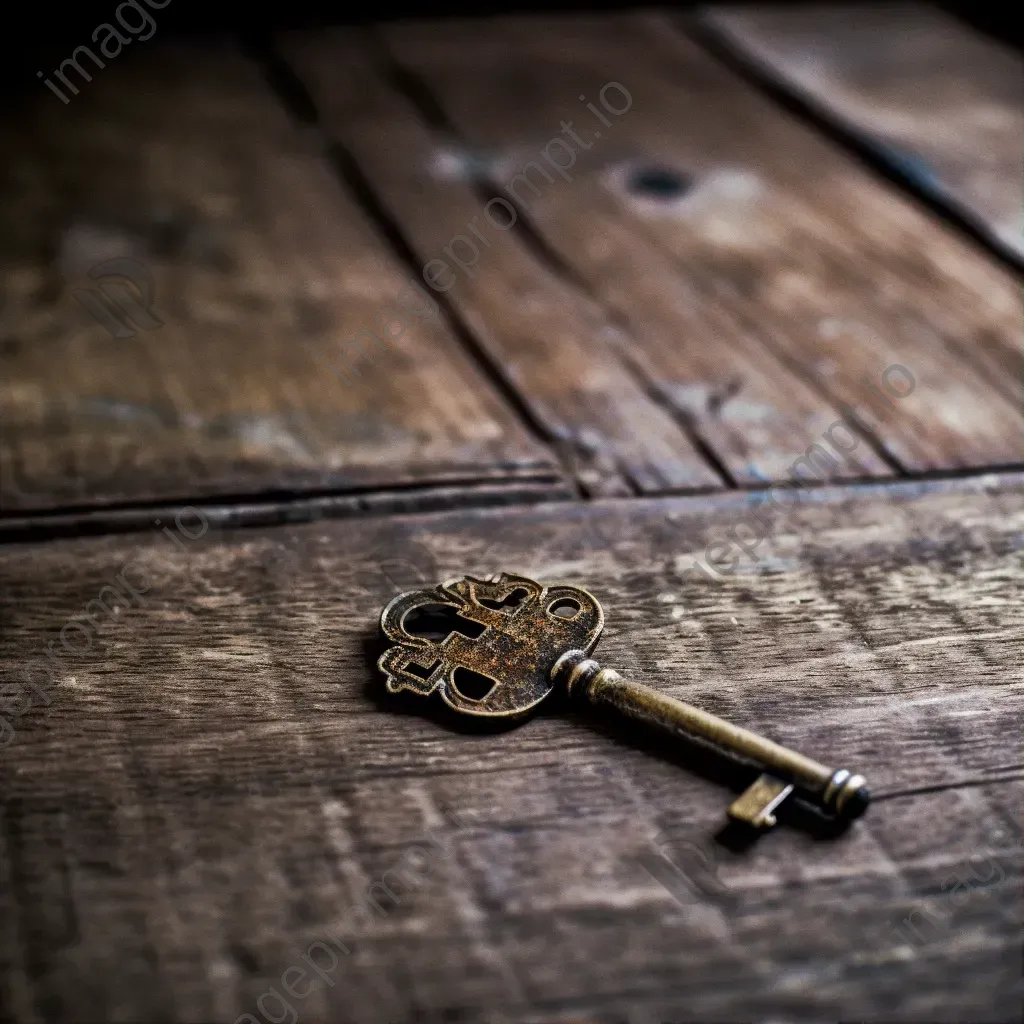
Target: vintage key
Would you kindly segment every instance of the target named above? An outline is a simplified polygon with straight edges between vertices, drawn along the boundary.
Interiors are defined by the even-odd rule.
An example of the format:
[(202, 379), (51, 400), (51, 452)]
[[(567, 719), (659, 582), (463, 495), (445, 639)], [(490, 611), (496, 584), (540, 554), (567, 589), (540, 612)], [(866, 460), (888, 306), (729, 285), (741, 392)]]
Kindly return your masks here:
[[(597, 600), (585, 590), (569, 586), (544, 586), (526, 577), (501, 572), (483, 581), (468, 576), (429, 589), (400, 594), (382, 612), (381, 629), (397, 645), (384, 652), (378, 663), (391, 693), (407, 690), (426, 696), (436, 691), (451, 708), (470, 715), (493, 718), (523, 715), (560, 686), (572, 697), (608, 707), (640, 721), (696, 738), (764, 770), (760, 776), (728, 809), (730, 817), (759, 828), (775, 825), (774, 810), (795, 791), (835, 818), (852, 819), (864, 813), (870, 798), (864, 777), (845, 769), (832, 769), (783, 746), (644, 685), (626, 679), (590, 658), (603, 627), (603, 612)], [(437, 639), (411, 631), (417, 616), (425, 623), (432, 612), (435, 622), (446, 622)], [(457, 626), (449, 631), (447, 621), (454, 618)]]

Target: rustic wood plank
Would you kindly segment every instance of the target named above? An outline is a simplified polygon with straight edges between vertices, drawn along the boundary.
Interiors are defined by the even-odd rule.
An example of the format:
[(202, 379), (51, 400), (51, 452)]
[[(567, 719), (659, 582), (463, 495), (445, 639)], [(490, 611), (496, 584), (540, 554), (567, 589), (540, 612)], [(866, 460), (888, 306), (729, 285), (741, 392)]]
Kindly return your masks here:
[[(1024, 421), (1019, 410), (1023, 362), (1020, 283), (958, 236), (755, 92), (657, 16), (512, 18), (483, 22), (396, 25), (386, 31), (396, 59), (419, 77), (473, 146), (490, 156), (493, 180), (506, 186), (512, 182), (531, 218), (558, 253), (628, 318), (642, 323), (664, 316), (666, 333), (661, 344), (725, 368), (718, 375), (702, 366), (695, 384), (717, 383), (717, 403), (724, 419), (731, 407), (752, 434), (761, 425), (758, 413), (773, 414), (803, 400), (777, 377), (767, 397), (745, 401), (748, 372), (728, 367), (734, 355), (747, 363), (783, 365), (878, 438), (893, 461), (908, 471), (1019, 463)], [(531, 169), (532, 190), (514, 176), (539, 159), (559, 124), (576, 117), (576, 130), (591, 148), (575, 152), (569, 181)], [(890, 403), (870, 388), (893, 363), (909, 369), (918, 389), (898, 403)], [(577, 96), (597, 104), (602, 90), (613, 81), (626, 88), (630, 104), (619, 117), (605, 109), (603, 128)], [(681, 194), (659, 198), (660, 185), (634, 187), (638, 170), (667, 171), (682, 178)], [(714, 432), (716, 415), (698, 421), (712, 447), (732, 466)], [(614, 110), (627, 107), (626, 95), (613, 88), (604, 94)], [(686, 382), (668, 373), (666, 389)]]
[(445, 138), (427, 128), (406, 100), (386, 81), (371, 59), (364, 39), (348, 29), (291, 34), (282, 41), (283, 52), (308, 87), (331, 137), (345, 145), (424, 263), (438, 259), (439, 282), (505, 378), (522, 396), (588, 492), (603, 494), (713, 488), (723, 482), (681, 427), (638, 381), (627, 355), (632, 343), (595, 301), (539, 261), (517, 231), (505, 229), (515, 213), (499, 206), (490, 208), (461, 172), (444, 172), (444, 161), (455, 157)]
[(963, 22), (925, 3), (888, 3), (882, 6), (822, 5), (715, 7), (702, 11), (701, 22), (822, 113), (865, 141), (893, 168), (923, 192), (939, 198), (975, 221), (992, 241), (1018, 258), (1024, 258), (1024, 90), (1024, 63), (1019, 52), (975, 32)]
[[(617, 329), (611, 335), (647, 388), (701, 437), (734, 481), (784, 480), (793, 461), (804, 453), (809, 436), (819, 436), (840, 413), (760, 347), (747, 345), (713, 348), (704, 343), (704, 337), (738, 334), (737, 326), (716, 307), (694, 302), (688, 276), (679, 274), (647, 240), (623, 229), (615, 212), (607, 209), (586, 182), (573, 181), (571, 199), (557, 190), (541, 222), (549, 236), (565, 240), (562, 250), (574, 272), (580, 260), (589, 262), (583, 287), (608, 309)], [(518, 169), (504, 159), (511, 144), (509, 138), (521, 138), (514, 111), (505, 132), (500, 126), (489, 126), (482, 150), (476, 133), (470, 132), (470, 150), (461, 157), (464, 166), (499, 164), (507, 177)], [(857, 454), (829, 471), (836, 478), (889, 474), (887, 464), (866, 444)], [(531, 116), (538, 131), (554, 134), (564, 111), (533, 95)], [(439, 177), (433, 169), (444, 165), (446, 153), (435, 150), (433, 156), (424, 155), (419, 168), (421, 175)], [(489, 194), (503, 200), (508, 196), (491, 173), (487, 182)], [(315, 48), (323, 46), (318, 37), (305, 37), (302, 44)], [(523, 162), (538, 157), (538, 152), (522, 152)], [(548, 209), (559, 220), (555, 229), (547, 215)], [(486, 148), (501, 135), (501, 144)], [(461, 155), (448, 153), (448, 162)], [(530, 218), (537, 216), (531, 202)]]
[[(291, 1018), (268, 992), (316, 941), (339, 937), (348, 950), (310, 994), (288, 1000), (302, 1019), (636, 1019), (1007, 1019), (1019, 999), (1019, 879), (1024, 860), (1021, 799), (1024, 476), (807, 490), (798, 504), (777, 488), (778, 513), (743, 494), (452, 513), (223, 531), (183, 517), (177, 544), (162, 532), (0, 548), (0, 591), (7, 650), (2, 680), (46, 684), (46, 644), (60, 653), (52, 704), (17, 715), (18, 691), (2, 690), (16, 735), (0, 755), (0, 997), (18, 1020)], [(828, 760), (864, 766), (879, 798), (847, 835), (825, 841), (796, 817), (745, 852), (713, 842), (737, 774), (591, 716), (546, 711), (520, 728), (491, 735), (456, 733), (447, 719), (385, 697), (375, 673), (377, 610), (397, 588), (500, 567), (588, 585), (605, 604), (609, 626), (599, 652), (608, 663)], [(687, 571), (692, 560), (732, 531), (749, 542), (752, 508), (765, 515), (773, 530), (721, 579)], [(120, 575), (132, 586), (118, 615), (95, 606), (92, 632), (64, 629), (75, 655), (64, 652), (59, 631)], [(392, 882), (399, 905), (375, 889), (386, 915), (351, 911), (374, 881), (408, 855), (417, 885)]]
[[(67, 106), (41, 87), (33, 105), (5, 113), (2, 274), (5, 284), (0, 464), (4, 510), (354, 487), (556, 478), (558, 466), (546, 448), (533, 439), (469, 358), (427, 292), (409, 285), (412, 276), (340, 183), (313, 140), (298, 131), (255, 67), (225, 43), (175, 47), (150, 46), (136, 62), (126, 56), (96, 75)], [(76, 301), (75, 288), (101, 287), (120, 302), (132, 290), (122, 281), (88, 279), (89, 268), (115, 256), (136, 259), (152, 274), (156, 325), (126, 338), (113, 336)], [(386, 343), (354, 338), (362, 330), (391, 332)]]

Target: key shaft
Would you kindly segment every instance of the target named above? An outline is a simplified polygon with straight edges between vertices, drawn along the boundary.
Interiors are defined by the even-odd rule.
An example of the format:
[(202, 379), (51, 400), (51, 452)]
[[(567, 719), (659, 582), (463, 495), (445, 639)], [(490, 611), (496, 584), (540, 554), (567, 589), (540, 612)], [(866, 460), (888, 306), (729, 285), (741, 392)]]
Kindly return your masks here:
[(795, 786), (836, 817), (853, 818), (862, 814), (870, 798), (864, 778), (845, 769), (835, 770), (769, 739), (642, 684), (626, 679), (614, 670), (605, 668), (581, 651), (571, 651), (561, 656), (552, 669), (552, 680), (563, 683), (571, 697), (589, 701), (650, 725), (703, 741), (717, 748), (767, 770), (768, 777), (763, 776), (729, 808), (732, 816), (756, 825), (771, 825), (775, 822), (771, 812)]

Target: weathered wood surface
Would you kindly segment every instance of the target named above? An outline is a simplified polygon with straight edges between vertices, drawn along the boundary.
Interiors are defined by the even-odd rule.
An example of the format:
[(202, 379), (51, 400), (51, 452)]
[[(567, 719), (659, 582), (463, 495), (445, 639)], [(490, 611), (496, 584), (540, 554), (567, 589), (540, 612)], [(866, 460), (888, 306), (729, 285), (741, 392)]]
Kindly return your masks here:
[[(36, 104), (4, 112), (4, 187), (0, 201), (0, 274), (4, 280), (0, 362), (0, 501), (5, 511), (315, 489), (557, 478), (557, 463), (478, 370), (425, 290), (409, 287), (411, 275), (342, 185), (312, 138), (303, 136), (253, 64), (229, 46), (212, 43), (182, 48), (151, 46), (134, 62), (128, 54), (96, 74), (66, 106), (41, 85)], [(122, 303), (132, 289), (119, 279), (89, 280), (90, 268), (116, 256), (136, 259), (152, 274), (156, 327), (115, 338), (76, 301), (74, 289), (99, 288)], [(390, 333), (380, 346), (358, 333), (364, 330)]]
[(805, 4), (785, 6), (712, 7), (703, 13), (702, 22), (821, 112), (868, 141), (882, 158), (923, 192), (936, 196), (975, 219), (998, 246), (1024, 260), (1024, 62), (1020, 53), (970, 29), (968, 25), (932, 6), (912, 2), (871, 6)]
[[(591, 494), (653, 493), (780, 479), (840, 416), (848, 416), (861, 443), (822, 471), (837, 479), (1020, 461), (1019, 375), (1019, 297), (1011, 282), (763, 104), (657, 20), (549, 21), (538, 39), (530, 21), (406, 30), (396, 36), (402, 61), (456, 67), (478, 86), (431, 80), (471, 142), (462, 154), (395, 89), (388, 57), (355, 57), (351, 44), (330, 33), (291, 36), (283, 49), (319, 104), (321, 124), (300, 133), (252, 64), (225, 46), (147, 49), (145, 58), (106, 68), (66, 107), (44, 90), (38, 108), (8, 114), (3, 259), (0, 509), (5, 513), (237, 497), (252, 502), (303, 491), (336, 494), (407, 487), (566, 494), (561, 465)], [(564, 115), (600, 123), (570, 95), (622, 73), (642, 97), (571, 169), (518, 209), (554, 249), (526, 230), (498, 234), (447, 296), (463, 326), (407, 312), (408, 327), (370, 363), (350, 339), (424, 299), (406, 287), (411, 274), (321, 153), (327, 137), (342, 140), (419, 258), (429, 259), (480, 218), (487, 192), (540, 154)], [(89, 281), (88, 268), (115, 255), (137, 258), (153, 277), (158, 328), (115, 339), (75, 299), (75, 289), (124, 297), (113, 280)], [(624, 167), (660, 161), (694, 174), (698, 183), (681, 205), (641, 199), (622, 187)], [(907, 364), (918, 381), (917, 393), (892, 404), (875, 388), (891, 362)], [(702, 115), (710, 91), (742, 131), (729, 133)], [(668, 109), (687, 116), (685, 138), (671, 126)], [(750, 199), (743, 182), (757, 179), (764, 195)], [(785, 177), (793, 151), (801, 171)]]
[(511, 207), (491, 207), (491, 220), (467, 159), (440, 132), (430, 130), (372, 62), (364, 37), (346, 30), (297, 34), (284, 40), (284, 52), (310, 90), (330, 137), (344, 143), (425, 264), (438, 258), (449, 270), (441, 276), (448, 295), (510, 385), (516, 389), (589, 493), (605, 494), (709, 488), (723, 483), (682, 427), (648, 390), (628, 354), (635, 344), (626, 331), (614, 325), (597, 302), (538, 258), (515, 227), (504, 228), (516, 216)]
[[(643, 347), (644, 355), (658, 360), (665, 391), (687, 409), (696, 392), (716, 396), (692, 411), (696, 427), (738, 479), (757, 474), (743, 466), (750, 441), (767, 422), (789, 420), (803, 437), (818, 437), (825, 425), (808, 406), (807, 389), (839, 408), (852, 407), (858, 422), (899, 467), (912, 471), (1020, 462), (1024, 420), (1019, 409), (1023, 368), (1020, 282), (968, 243), (750, 88), (657, 15), (624, 15), (395, 25), (385, 32), (396, 61), (416, 75), (473, 149), (487, 159), (495, 186), (505, 188), (530, 162), (537, 163), (563, 121), (572, 121), (590, 149), (578, 148), (567, 179), (529, 169), (533, 187), (515, 185), (529, 216), (556, 252), (636, 328), (662, 323), (660, 345)], [(894, 362), (910, 369), (918, 389), (898, 404), (864, 397), (864, 377), (874, 382)], [(629, 186), (635, 170), (663, 168), (685, 178), (683, 195), (660, 201)], [(622, 84), (632, 97), (628, 109), (602, 128), (578, 97), (595, 104), (608, 82)], [(800, 386), (763, 376), (772, 366), (802, 380)], [(680, 372), (678, 360), (697, 363), (691, 378)], [(617, 110), (627, 103), (615, 90), (606, 96)], [(731, 449), (730, 427), (743, 438)]]
[[(0, 1002), (17, 1021), (293, 1019), (268, 992), (316, 941), (339, 937), (351, 951), (310, 995), (288, 1000), (304, 1020), (669, 1020), (750, 1019), (1007, 1021), (1020, 1010), (1021, 726), (1024, 713), (1024, 477), (811, 490), (789, 511), (761, 509), (773, 529), (720, 580), (685, 572), (696, 555), (726, 567), (730, 549), (706, 551), (751, 514), (749, 495), (622, 501), (209, 532), (178, 547), (162, 532), (0, 548), (5, 683), (45, 682), (45, 646), (61, 652), (51, 704), (13, 719), (17, 690), (3, 690), (16, 736), (0, 754)], [(714, 842), (738, 774), (595, 718), (552, 711), (496, 736), (455, 732), (447, 719), (381, 695), (375, 617), (396, 588), (500, 568), (587, 585), (604, 604), (609, 626), (598, 653), (609, 664), (833, 763), (850, 763), (868, 772), (879, 799), (847, 835), (826, 839), (797, 816), (744, 852)], [(375, 889), (386, 915), (345, 913), (417, 844), (418, 887), (393, 883), (400, 906)], [(134, 589), (117, 615), (92, 606), (95, 624), (63, 633), (76, 655), (62, 651), (60, 631), (121, 574)]]
[[(628, 359), (629, 375), (637, 377), (652, 396), (702, 438), (732, 479), (744, 482), (784, 479), (793, 460), (804, 452), (807, 435), (818, 435), (839, 416), (838, 410), (759, 346), (749, 344), (745, 333), (718, 310), (695, 299), (687, 280), (656, 247), (626, 230), (586, 180), (574, 180), (552, 200), (570, 239), (560, 253), (565, 265), (554, 264), (574, 305), (602, 305), (602, 321), (612, 320), (612, 331), (592, 332), (580, 317), (575, 317), (592, 374), (610, 345)], [(460, 174), (476, 178), (485, 198), (513, 199), (494, 177), (495, 164), (504, 169), (506, 179), (520, 168), (506, 161), (509, 137), (480, 139), (471, 131), (466, 145), (438, 145), (409, 162), (397, 160), (398, 145), (390, 118), (384, 118), (375, 141), (377, 154), (392, 146), (391, 168), (405, 166), (423, 182), (422, 187), (449, 196), (466, 188), (457, 180)], [(315, 96), (329, 114), (332, 127), (349, 133), (350, 108), (364, 101), (366, 86), (353, 98), (339, 69), (345, 67), (346, 39), (339, 34), (316, 33), (287, 38), (284, 51), (297, 55), (296, 68), (316, 85)], [(533, 122), (539, 132), (537, 152), (522, 152), (523, 162), (539, 158), (539, 148), (555, 135), (563, 113), (531, 95)], [(886, 463), (866, 445), (858, 455), (834, 468), (836, 478), (888, 474)], [(541, 227), (549, 243), (563, 239), (530, 201), (528, 211), (518, 202), (519, 223), (529, 222)], [(405, 189), (388, 188), (395, 172), (388, 173), (381, 162), (374, 165), (374, 181), (393, 202), (405, 201)], [(522, 97), (509, 83), (518, 73), (518, 57), (505, 72), (502, 88), (510, 103), (518, 104)], [(520, 196), (530, 197), (530, 188), (548, 189), (549, 184), (533, 169), (533, 185), (519, 185)], [(601, 124), (579, 103), (575, 122), (578, 128), (580, 112), (591, 126)], [(369, 163), (376, 155), (363, 144), (356, 152)], [(620, 409), (638, 406), (624, 394), (617, 404)], [(503, 117), (505, 112), (496, 109), (487, 117)], [(591, 259), (594, 269), (578, 265)], [(515, 117), (508, 128), (515, 135)]]
[[(0, 307), (0, 630), (0, 1020), (336, 1021), (1009, 1020), (1020, 1014), (1024, 773), (1024, 475), (963, 479), (793, 490), (421, 513), (454, 505), (627, 494), (787, 479), (813, 444), (831, 445), (838, 462), (806, 468), (845, 479), (1022, 462), (1020, 282), (742, 84), (658, 16), (415, 24), (378, 33), (371, 49), (333, 32), (289, 34), (279, 52), (312, 95), (318, 120), (300, 130), (253, 63), (221, 45), (160, 48), (102, 70), (66, 108), (45, 92), (39, 109), (5, 114)], [(586, 585), (602, 599), (610, 622), (598, 656), (612, 666), (827, 761), (865, 770), (877, 795), (866, 818), (838, 837), (797, 809), (751, 849), (716, 840), (728, 801), (750, 776), (721, 760), (554, 705), (520, 728), (486, 736), (380, 692), (378, 610), (397, 589), (501, 568)], [(348, 388), (334, 370), (348, 340), (398, 302), (415, 263), (443, 253), (472, 223), (490, 238), (431, 318), (417, 318)], [(112, 339), (71, 295), (94, 263), (123, 254), (153, 273), (159, 328)], [(609, 80), (629, 88), (631, 109), (600, 121), (588, 110)], [(520, 222), (502, 235), (484, 221), (490, 196), (510, 197)], [(882, 371), (899, 362), (914, 374), (913, 394), (886, 401)], [(544, 153), (565, 158), (563, 119), (586, 137), (564, 179)], [(309, 990), (311, 944), (333, 939), (333, 967)], [(532, 160), (551, 171), (516, 195), (504, 186)], [(847, 434), (826, 432), (843, 415), (859, 443), (843, 457)], [(665, 197), (666, 170), (684, 176), (682, 196)]]

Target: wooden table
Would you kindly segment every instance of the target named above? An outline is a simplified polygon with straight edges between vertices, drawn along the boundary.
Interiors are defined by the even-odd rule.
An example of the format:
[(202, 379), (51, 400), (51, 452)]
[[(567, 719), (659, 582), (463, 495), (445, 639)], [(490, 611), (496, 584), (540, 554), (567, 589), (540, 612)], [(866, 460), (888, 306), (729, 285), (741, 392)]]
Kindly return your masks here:
[[(0, 579), (5, 653), (0, 712), (0, 1018), (22, 1021), (668, 1021), (1019, 1020), (1024, 700), (1024, 455), (1021, 204), (1024, 150), (1019, 55), (926, 7), (754, 9), (413, 23), (286, 33), (243, 48), (231, 38), (138, 44), (84, 81), (65, 66), (65, 103), (43, 85), (5, 115), (0, 308)], [(751, 779), (746, 770), (587, 714), (550, 707), (520, 729), (480, 735), (381, 691), (377, 615), (397, 590), (500, 569), (587, 586), (606, 606), (605, 663), (824, 761), (862, 768), (876, 793), (868, 815), (839, 836), (795, 804), (757, 844), (737, 845), (721, 832), (726, 804)]]

